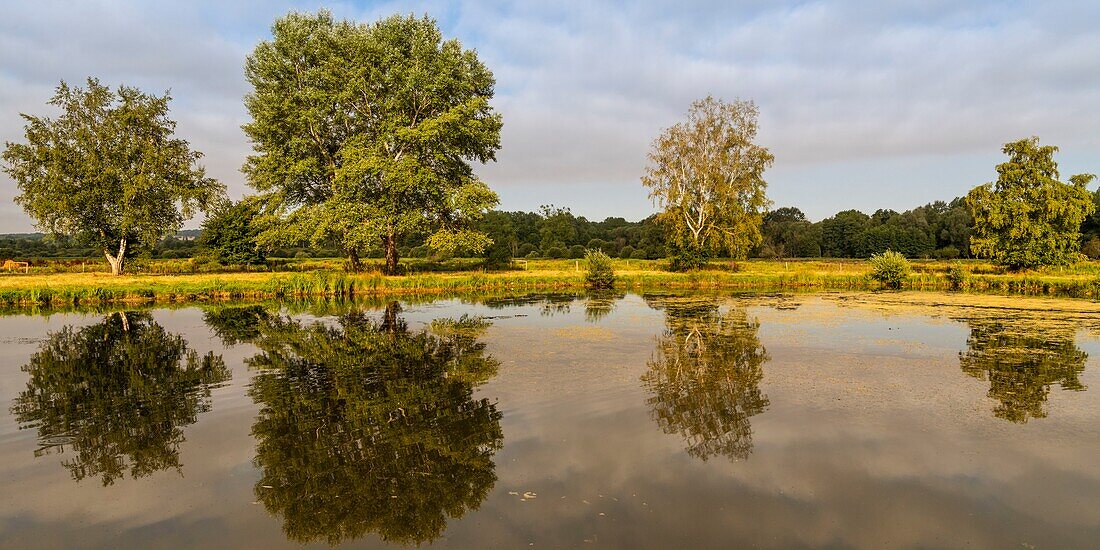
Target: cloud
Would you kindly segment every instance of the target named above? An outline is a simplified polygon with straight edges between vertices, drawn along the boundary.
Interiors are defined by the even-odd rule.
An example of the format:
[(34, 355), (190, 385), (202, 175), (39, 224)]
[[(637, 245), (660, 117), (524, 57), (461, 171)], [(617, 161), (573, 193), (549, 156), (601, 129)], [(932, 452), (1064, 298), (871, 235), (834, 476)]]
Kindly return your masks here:
[[(776, 153), (770, 193), (777, 202), (797, 205), (818, 218), (847, 207), (905, 209), (921, 201), (958, 196), (977, 183), (972, 174), (991, 171), (1002, 142), (1034, 134), (1061, 146), (1074, 159), (1095, 158), (1100, 151), (1100, 32), (1088, 23), (1100, 17), (1100, 5), (1070, 0), (1041, 3), (914, 1), (863, 2), (827, 0), (812, 2), (636, 2), (406, 2), (329, 4), (338, 16), (369, 21), (391, 13), (427, 13), (438, 18), (446, 34), (475, 49), (498, 78), (496, 105), (506, 119), (499, 161), (479, 171), (505, 198), (504, 208), (533, 209), (550, 197), (568, 198), (575, 212), (597, 218), (608, 215), (645, 216), (651, 207), (638, 181), (650, 141), (685, 112), (691, 101), (705, 95), (755, 99), (761, 110), (761, 141)], [(9, 5), (0, 26), (0, 139), (19, 139), (19, 111), (39, 112), (57, 80), (97, 75), (107, 82), (127, 82), (157, 92), (171, 87), (180, 133), (205, 153), (209, 173), (227, 182), (236, 197), (248, 191), (238, 170), (250, 148), (239, 126), (248, 118), (240, 100), (248, 88), (242, 72), (244, 57), (268, 32), (272, 19), (291, 9), (315, 10), (315, 3), (147, 3), (126, 1), (78, 4), (46, 2)], [(15, 193), (12, 181), (0, 177), (0, 231), (26, 230), (29, 222), (9, 200)], [(940, 164), (962, 167), (956, 177), (944, 176)], [(824, 184), (816, 175), (823, 170), (831, 175)]]

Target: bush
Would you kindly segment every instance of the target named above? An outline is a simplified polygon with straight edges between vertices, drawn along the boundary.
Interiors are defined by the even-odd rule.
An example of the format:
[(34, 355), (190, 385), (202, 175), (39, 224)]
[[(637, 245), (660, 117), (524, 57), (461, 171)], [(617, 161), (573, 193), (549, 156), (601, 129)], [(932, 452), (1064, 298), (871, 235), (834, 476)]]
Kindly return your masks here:
[(707, 263), (708, 259), (706, 255), (700, 251), (688, 249), (678, 250), (670, 259), (669, 270), (674, 271), (686, 271), (695, 270), (704, 267)]
[(1090, 259), (1100, 259), (1100, 237), (1093, 236), (1082, 248), (1082, 253)]
[(960, 251), (955, 247), (950, 245), (936, 250), (934, 256), (938, 259), (943, 259), (952, 260), (960, 258)]
[(537, 247), (530, 243), (524, 243), (518, 248), (517, 256), (522, 257), (531, 257), (530, 255), (533, 253), (537, 253)]
[(311, 254), (308, 252), (304, 250), (300, 250), (295, 253), (293, 257), (296, 259), (304, 259), (311, 258)]
[(586, 257), (586, 250), (584, 246), (578, 245), (574, 245), (569, 248), (569, 259), (578, 259)]
[(532, 250), (526, 254), (524, 258), (531, 259), (536, 259), (540, 257), (538, 252), (536, 251), (538, 250)]
[(614, 272), (611, 265), (611, 260), (609, 256), (600, 250), (588, 249), (585, 255), (587, 262), (586, 286), (591, 289), (608, 289), (613, 287), (615, 278)]
[(635, 251), (634, 247), (630, 245), (626, 245), (620, 250), (619, 254), (619, 258), (623, 259), (627, 259), (631, 258)]
[(566, 258), (568, 254), (564, 248), (558, 247), (552, 247), (543, 252), (547, 258), (558, 259)]
[(644, 260), (648, 258), (648, 255), (646, 251), (641, 249), (636, 249), (632, 254), (630, 258), (637, 260)]
[(949, 284), (952, 289), (958, 289), (965, 283), (967, 276), (960, 264), (954, 264), (947, 270), (946, 277)]
[(911, 267), (907, 259), (900, 253), (888, 250), (880, 254), (875, 254), (870, 257), (872, 270), (869, 275), (873, 280), (877, 281), (887, 288), (898, 289), (906, 282), (911, 271)]

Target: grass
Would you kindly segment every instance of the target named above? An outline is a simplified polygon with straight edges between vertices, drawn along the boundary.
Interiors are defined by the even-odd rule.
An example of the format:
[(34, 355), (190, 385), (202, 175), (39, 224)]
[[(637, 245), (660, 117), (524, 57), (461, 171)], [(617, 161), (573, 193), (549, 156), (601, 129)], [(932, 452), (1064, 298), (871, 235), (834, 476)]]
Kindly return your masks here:
[[(226, 272), (185, 274), (162, 274), (154, 269), (117, 277), (101, 272), (0, 274), (0, 308), (88, 306), (119, 304), (208, 302), (232, 300), (300, 299), (313, 297), (396, 296), (474, 292), (523, 292), (553, 290), (576, 290), (584, 288), (585, 260), (529, 260), (513, 270), (494, 272), (475, 271), (473, 260), (455, 260), (451, 272), (437, 264), (428, 264), (418, 272), (414, 262), (408, 276), (384, 276), (376, 272), (353, 274), (343, 272), (333, 263), (314, 262), (278, 272)], [(642, 291), (660, 289), (743, 289), (792, 290), (835, 289), (856, 290), (880, 288), (868, 278), (870, 264), (864, 260), (763, 260), (712, 262), (707, 269), (688, 273), (665, 272), (661, 260), (613, 260), (617, 289)], [(1089, 262), (1066, 268), (1051, 268), (1021, 272), (1006, 272), (985, 262), (913, 261), (913, 273), (901, 288), (912, 290), (961, 290), (1010, 294), (1051, 295), (1100, 299), (1100, 262)], [(962, 276), (947, 277), (951, 266), (961, 266)]]

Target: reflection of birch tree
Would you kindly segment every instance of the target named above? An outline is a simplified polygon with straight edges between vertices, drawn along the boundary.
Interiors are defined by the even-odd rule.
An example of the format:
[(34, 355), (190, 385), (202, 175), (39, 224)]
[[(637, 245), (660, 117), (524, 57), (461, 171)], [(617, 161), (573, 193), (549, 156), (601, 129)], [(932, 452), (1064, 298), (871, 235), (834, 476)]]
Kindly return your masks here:
[(185, 439), (181, 428), (196, 422), (198, 414), (211, 409), (211, 385), (227, 381), (231, 376), (220, 355), (198, 356), (181, 336), (168, 333), (146, 313), (120, 313), (106, 317), (101, 323), (78, 329), (68, 326), (51, 335), (23, 368), (30, 376), (26, 388), (15, 401), (11, 411), (24, 426), (37, 428), (41, 445), (35, 455), (64, 452), (67, 447), (74, 451), (63, 463), (77, 482), (87, 477), (100, 477), (105, 486), (128, 474), (134, 479), (167, 469), (180, 469), (179, 448)]
[(1078, 377), (1083, 372), (1088, 355), (1075, 345), (1075, 326), (1046, 326), (1020, 319), (1009, 322), (986, 320), (969, 320), (971, 332), (968, 341), (968, 351), (960, 353), (960, 365), (964, 373), (990, 383), (988, 396), (1000, 402), (993, 410), (996, 417), (1019, 423), (1026, 423), (1029, 418), (1043, 418), (1047, 416), (1045, 406), (1052, 385), (1060, 385), (1062, 389), (1079, 391), (1086, 389)]
[(746, 459), (752, 450), (751, 417), (764, 411), (770, 402), (758, 389), (768, 357), (757, 336), (760, 322), (749, 319), (745, 310), (735, 308), (723, 313), (712, 299), (676, 299), (651, 303), (666, 310), (666, 331), (657, 338), (657, 347), (642, 380), (651, 395), (648, 400), (653, 417), (666, 433), (678, 433), (686, 440), (689, 454), (705, 460), (718, 454), (733, 459)]
[(357, 312), (339, 316), (338, 325), (304, 324), (279, 316), (265, 321), (255, 341), (262, 352), (247, 362), (258, 371), (249, 394), (262, 407), (252, 431), (257, 440), (255, 464), (263, 473), (254, 490), (269, 512), (283, 516), (286, 536), (300, 542), (323, 541), (334, 544), (373, 532), (389, 542), (416, 543), (434, 540), (442, 534), (449, 518), (457, 518), (478, 507), (496, 482), (494, 454), (502, 445), (501, 415), (491, 401), (473, 398), (473, 388), (495, 374), (498, 363), (484, 353), (485, 344), (478, 341), (487, 324), (476, 319), (438, 320), (423, 330), (412, 332), (398, 314), (399, 308), (392, 303), (378, 323)]

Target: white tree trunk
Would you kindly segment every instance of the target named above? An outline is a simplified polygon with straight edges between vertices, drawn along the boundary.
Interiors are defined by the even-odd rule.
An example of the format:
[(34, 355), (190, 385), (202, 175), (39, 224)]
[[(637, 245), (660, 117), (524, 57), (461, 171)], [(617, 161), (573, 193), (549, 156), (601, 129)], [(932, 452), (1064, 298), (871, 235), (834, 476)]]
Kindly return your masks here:
[(125, 255), (127, 247), (127, 241), (125, 237), (121, 239), (117, 255), (112, 255), (110, 250), (105, 249), (104, 252), (111, 269), (113, 275), (121, 275), (124, 269)]

